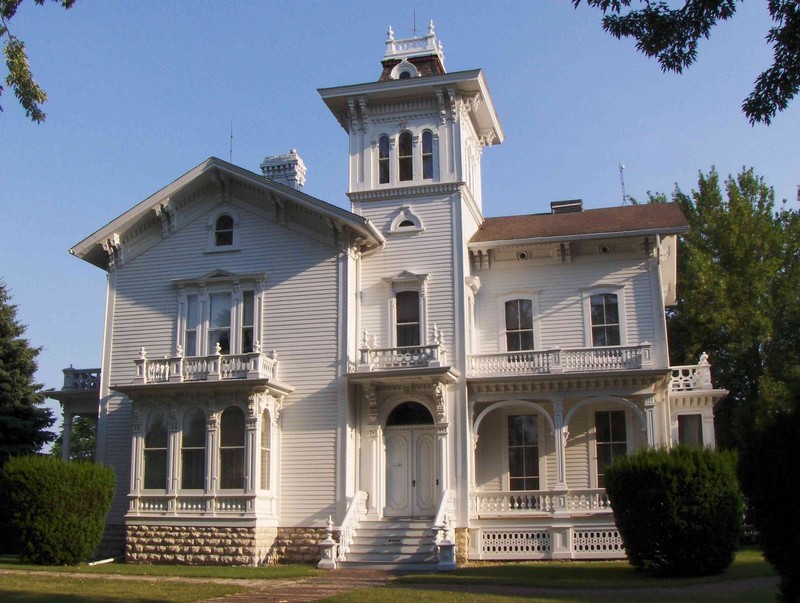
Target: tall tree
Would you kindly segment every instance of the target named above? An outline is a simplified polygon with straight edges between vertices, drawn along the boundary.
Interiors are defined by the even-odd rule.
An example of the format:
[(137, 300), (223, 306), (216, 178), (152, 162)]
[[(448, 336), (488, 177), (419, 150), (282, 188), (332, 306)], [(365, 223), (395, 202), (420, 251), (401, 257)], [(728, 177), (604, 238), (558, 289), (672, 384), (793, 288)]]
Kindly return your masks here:
[[(25, 111), (27, 117), (38, 123), (44, 121), (46, 117), (40, 106), (48, 99), (45, 91), (37, 84), (32, 75), (25, 50), (25, 45), (23, 41), (12, 33), (10, 29), (10, 22), (16, 13), (19, 6), (23, 0), (0, 0), (0, 40), (3, 40), (3, 52), (8, 73), (4, 81), (12, 90)], [(66, 9), (71, 8), (76, 0), (51, 0), (59, 3)], [(36, 4), (43, 5), (46, 0), (33, 0)], [(0, 84), (0, 96), (4, 89)]]
[[(713, 27), (719, 22), (732, 18), (737, 8), (737, 0), (685, 0), (680, 8), (671, 8), (666, 1), (638, 0), (639, 10), (630, 9), (635, 0), (585, 0), (587, 5), (597, 8), (604, 13), (603, 28), (617, 38), (630, 37), (637, 41), (637, 49), (649, 57), (656, 57), (663, 70), (679, 73), (696, 61), (698, 40), (708, 38)], [(769, 29), (766, 39), (773, 47), (773, 64), (757, 77), (752, 93), (743, 101), (742, 109), (753, 125), (757, 122), (769, 124), (777, 112), (784, 110), (800, 88), (800, 8), (797, 0), (768, 0), (767, 7), (775, 25)], [(571, 0), (576, 8), (583, 0)]]
[(40, 384), (34, 382), (34, 374), (37, 367), (36, 360), (41, 348), (33, 348), (26, 339), (22, 338), (26, 327), (16, 320), (16, 306), (10, 303), (10, 298), (4, 283), (0, 282), (0, 467), (9, 457), (37, 452), (42, 446), (55, 438), (55, 434), (46, 430), (55, 422), (50, 410), (41, 406), (45, 398)]
[(725, 424), (735, 409), (748, 413), (747, 423), (757, 418), (750, 411), (768, 412), (767, 405), (790, 399), (791, 381), (799, 377), (800, 281), (800, 226), (797, 212), (783, 207), (776, 210), (773, 190), (749, 168), (724, 181), (724, 193), (715, 169), (700, 175), (697, 189), (688, 195), (676, 188), (672, 198), (681, 206), (689, 221), (690, 231), (682, 238), (679, 253), (678, 305), (667, 314), (672, 359), (675, 364), (693, 362), (702, 351), (708, 352), (713, 363), (715, 382), (732, 393), (718, 414), (720, 444), (736, 446), (738, 437)]
[[(70, 443), (69, 460), (84, 460), (93, 461), (95, 456), (96, 444), (97, 421), (95, 417), (88, 417), (77, 415), (73, 419)], [(61, 433), (54, 441), (51, 454), (58, 457), (62, 456), (63, 442), (63, 438)]]

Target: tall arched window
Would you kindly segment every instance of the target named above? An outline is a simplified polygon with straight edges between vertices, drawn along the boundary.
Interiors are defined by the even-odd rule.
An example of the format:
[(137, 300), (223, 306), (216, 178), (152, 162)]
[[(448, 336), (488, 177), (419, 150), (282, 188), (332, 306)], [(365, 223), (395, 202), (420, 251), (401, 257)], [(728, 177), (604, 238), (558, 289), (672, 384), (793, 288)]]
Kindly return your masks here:
[(379, 138), (378, 150), (379, 150), (378, 164), (379, 178), (379, 183), (384, 184), (389, 183), (390, 179), (389, 158), (389, 149), (390, 151), (389, 137), (384, 135)]
[(203, 489), (205, 484), (205, 452), (206, 420), (205, 413), (197, 407), (188, 411), (184, 417), (181, 446), (181, 489)]
[(231, 405), (222, 414), (220, 425), (220, 488), (225, 489), (242, 489), (244, 485), (244, 460), (245, 426), (244, 412), (239, 408)]
[(217, 219), (215, 225), (215, 244), (217, 247), (224, 246), (229, 246), (233, 245), (234, 221), (230, 215), (222, 214)]
[(144, 489), (165, 489), (167, 480), (167, 459), (168, 431), (165, 417), (163, 411), (156, 411), (150, 414), (144, 442)]
[(261, 489), (270, 490), (270, 468), (271, 458), (272, 436), (272, 427), (270, 414), (268, 410), (264, 410), (262, 414), (262, 426), (260, 446), (260, 485)]
[(413, 180), (413, 140), (410, 132), (406, 131), (400, 134), (399, 141), (399, 150), (398, 154), (399, 168), (399, 181), (406, 181)]
[(423, 179), (432, 179), (434, 171), (433, 142), (433, 134), (429, 129), (422, 132), (422, 167)]

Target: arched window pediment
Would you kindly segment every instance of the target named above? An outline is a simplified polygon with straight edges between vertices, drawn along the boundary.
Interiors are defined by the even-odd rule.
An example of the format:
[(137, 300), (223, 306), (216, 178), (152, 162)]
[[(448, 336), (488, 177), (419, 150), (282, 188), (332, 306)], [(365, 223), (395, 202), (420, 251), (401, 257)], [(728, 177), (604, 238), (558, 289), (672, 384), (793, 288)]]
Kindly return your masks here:
[(391, 222), (389, 229), (389, 233), (403, 233), (422, 232), (424, 228), (421, 218), (412, 210), (411, 206), (406, 205), (401, 207)]

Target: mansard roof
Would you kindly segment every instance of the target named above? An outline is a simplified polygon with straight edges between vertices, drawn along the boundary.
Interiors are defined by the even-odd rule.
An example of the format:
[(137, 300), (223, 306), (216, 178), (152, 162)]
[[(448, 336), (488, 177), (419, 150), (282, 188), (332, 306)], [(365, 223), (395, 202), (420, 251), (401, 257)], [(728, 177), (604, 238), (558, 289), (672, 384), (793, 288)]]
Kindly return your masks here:
[(118, 239), (128, 232), (141, 226), (152, 218), (152, 213), (172, 198), (186, 194), (211, 181), (217, 182), (235, 180), (257, 187), (280, 198), (284, 202), (293, 203), (332, 221), (342, 228), (352, 231), (355, 238), (360, 239), (362, 252), (377, 248), (383, 244), (384, 238), (376, 228), (365, 218), (260, 175), (215, 157), (211, 157), (130, 209), (71, 248), (70, 253), (101, 268), (107, 268), (107, 254), (102, 247), (110, 240)]
[(663, 234), (679, 234), (688, 230), (688, 222), (679, 206), (675, 203), (622, 206), (561, 213), (536, 214), (487, 218), (470, 241), (470, 247), (482, 247), (529, 242), (551, 240), (566, 240), (612, 236), (633, 236)]

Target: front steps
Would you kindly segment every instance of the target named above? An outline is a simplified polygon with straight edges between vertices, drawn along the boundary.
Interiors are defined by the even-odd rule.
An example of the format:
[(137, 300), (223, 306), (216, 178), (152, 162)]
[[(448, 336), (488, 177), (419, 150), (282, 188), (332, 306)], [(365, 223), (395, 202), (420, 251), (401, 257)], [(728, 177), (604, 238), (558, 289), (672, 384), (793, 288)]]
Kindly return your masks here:
[(426, 570), (435, 571), (437, 567), (437, 559), (435, 549), (435, 539), (431, 521), (419, 520), (388, 519), (380, 521), (360, 521), (345, 561), (339, 563), (340, 567), (403, 570)]

